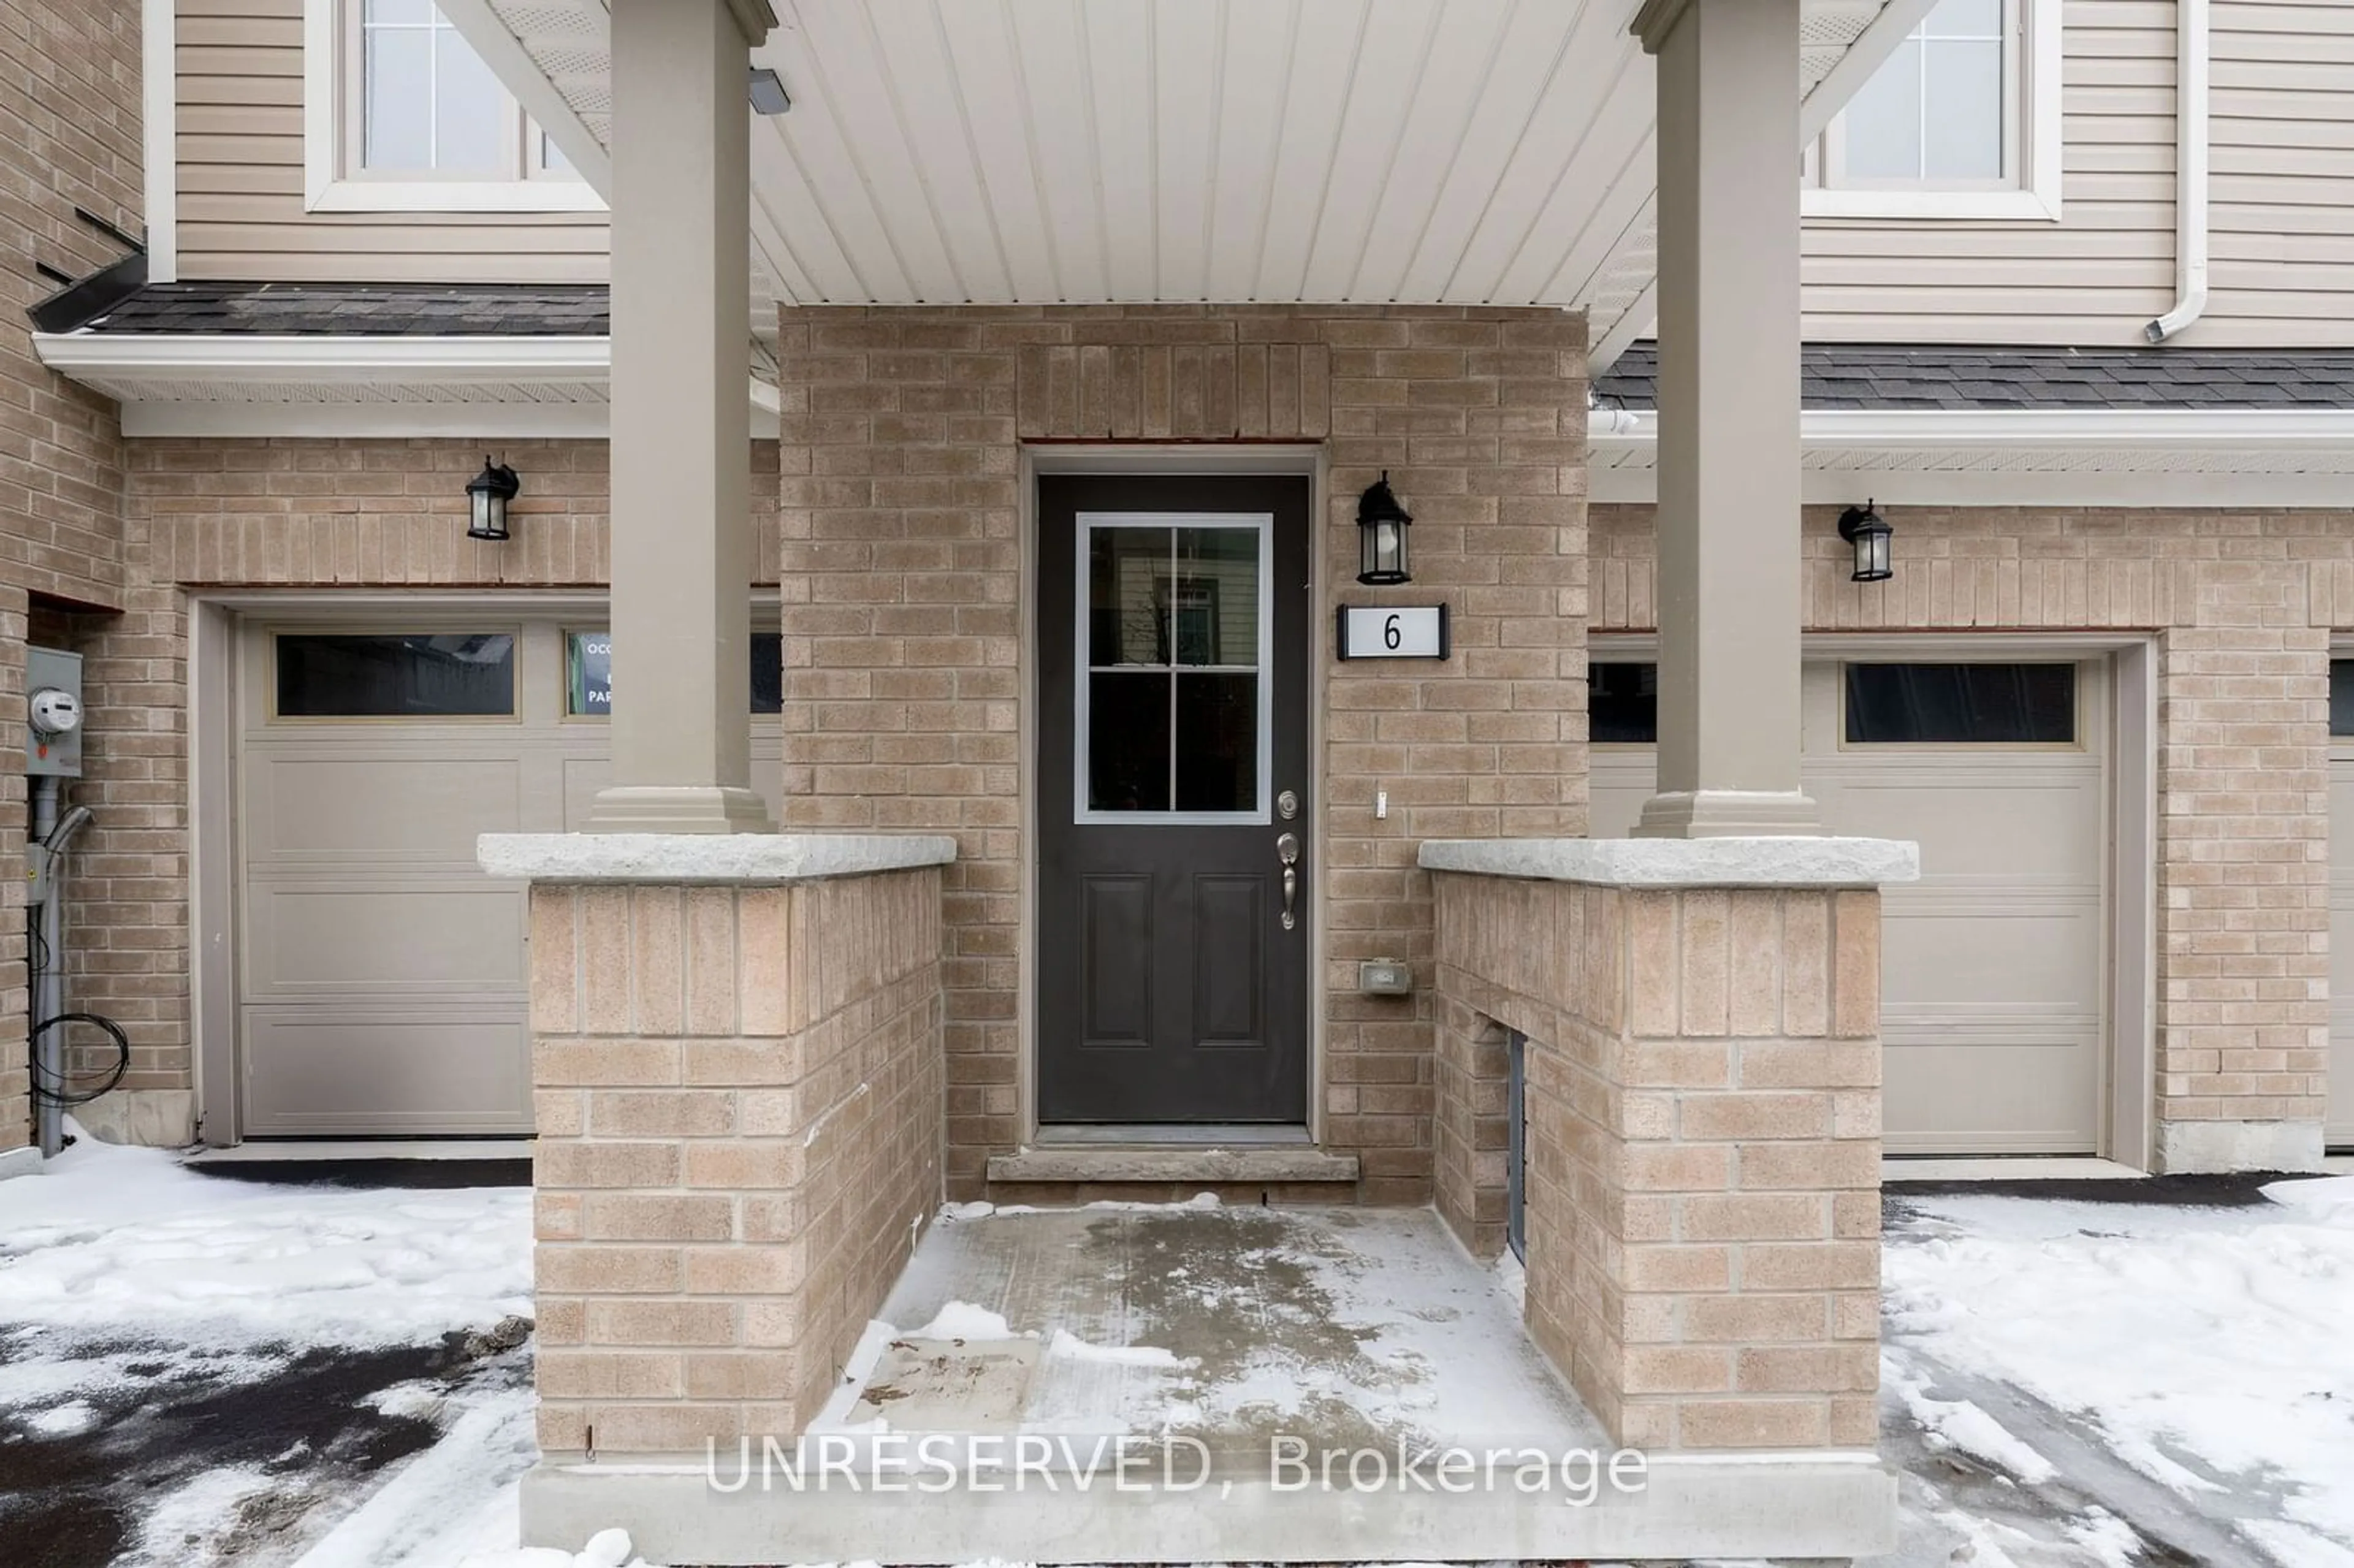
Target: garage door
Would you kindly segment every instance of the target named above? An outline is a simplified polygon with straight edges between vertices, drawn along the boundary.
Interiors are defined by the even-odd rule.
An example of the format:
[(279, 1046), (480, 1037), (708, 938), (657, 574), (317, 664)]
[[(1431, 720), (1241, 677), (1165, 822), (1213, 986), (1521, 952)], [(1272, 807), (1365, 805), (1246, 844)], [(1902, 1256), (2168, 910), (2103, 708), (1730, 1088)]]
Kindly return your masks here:
[(2336, 660), (2331, 666), (2330, 726), (2331, 730), (2330, 789), (2331, 814), (2330, 943), (2331, 1048), (2328, 1062), (2328, 1093), (2325, 1140), (2331, 1149), (2354, 1148), (2354, 660)]
[[(1892, 1153), (2083, 1153), (2099, 1147), (2105, 1053), (2108, 679), (2102, 662), (1922, 662), (1809, 661), (1803, 680), (1804, 779), (1831, 832), (1913, 840), (1921, 844), (1922, 880), (1884, 894), (1882, 988), (1886, 1146)], [(1595, 668), (1592, 832), (1624, 836), (1654, 788), (1652, 665), (1612, 662), (1597, 652)]]
[[(577, 830), (608, 776), (605, 713), (610, 699), (610, 638), (589, 618), (436, 617), (342, 624), (248, 621), (239, 658), (239, 966), (243, 1127), (247, 1136), (510, 1135), (532, 1130), (522, 890), (477, 871), (473, 845), (482, 832)], [(754, 721), (755, 780), (775, 805), (781, 780), (779, 720)], [(777, 712), (779, 662), (774, 632), (755, 639), (756, 708)]]

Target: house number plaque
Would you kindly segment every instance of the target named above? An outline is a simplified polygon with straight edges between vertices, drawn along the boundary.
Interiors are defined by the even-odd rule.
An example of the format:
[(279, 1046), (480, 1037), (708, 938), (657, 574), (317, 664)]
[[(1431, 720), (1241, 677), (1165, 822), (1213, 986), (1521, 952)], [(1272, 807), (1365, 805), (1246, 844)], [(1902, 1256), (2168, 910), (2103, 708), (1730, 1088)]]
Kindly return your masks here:
[(1392, 606), (1361, 607), (1341, 606), (1338, 612), (1338, 656), (1344, 660), (1374, 659), (1447, 659), (1450, 650), (1447, 606), (1441, 604), (1433, 606), (1402, 607)]

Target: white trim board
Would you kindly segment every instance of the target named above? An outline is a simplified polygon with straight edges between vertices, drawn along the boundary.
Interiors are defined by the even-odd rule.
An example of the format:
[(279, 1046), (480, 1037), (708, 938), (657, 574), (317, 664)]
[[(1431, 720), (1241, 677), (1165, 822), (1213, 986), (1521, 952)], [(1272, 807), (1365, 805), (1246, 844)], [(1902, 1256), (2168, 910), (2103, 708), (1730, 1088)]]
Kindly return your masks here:
[[(34, 334), (35, 351), (45, 366), (120, 402), (126, 436), (312, 437), (494, 436), (603, 439), (608, 429), (610, 339), (590, 335), (406, 337), (350, 335), (105, 334)], [(778, 388), (756, 378), (748, 381), (754, 439), (775, 439), (782, 405)]]
[[(2344, 474), (2296, 474), (2095, 470), (2062, 472), (1957, 471), (1950, 469), (1840, 469), (1809, 466), (1801, 474), (1801, 504), (1852, 506), (1869, 498), (1883, 506), (2112, 508), (2346, 509), (2354, 495), (2354, 480)], [(1657, 499), (1657, 473), (1652, 468), (1596, 468), (1588, 473), (1591, 503), (1654, 504)]]
[(603, 335), (384, 337), (341, 335), (85, 333), (34, 334), (34, 345), (45, 366), (70, 376), (101, 373), (118, 382), (205, 379), (220, 382), (297, 380), (379, 387), (406, 376), (440, 383), (606, 376), (610, 372), (610, 340)]
[[(121, 405), (122, 433), (130, 438), (168, 437), (242, 440), (281, 438), (379, 439), (607, 440), (610, 433), (610, 405), (602, 401), (530, 403), (451, 401), (426, 403), (364, 403), (206, 402), (129, 401)], [(763, 408), (756, 397), (750, 418), (751, 438), (757, 440), (776, 440), (779, 432), (779, 417), (774, 408)]]
[[(1901, 410), (1808, 409), (1801, 413), (1801, 443), (1867, 450), (1914, 450), (1971, 446), (2041, 450), (2130, 447), (2252, 450), (2337, 455), (2354, 441), (2354, 408), (2275, 410), (2249, 408), (2149, 410), (1962, 408)], [(1633, 457), (1656, 449), (1659, 417), (1656, 409), (1598, 408), (1588, 411), (1588, 434), (1597, 452), (1622, 452)]]

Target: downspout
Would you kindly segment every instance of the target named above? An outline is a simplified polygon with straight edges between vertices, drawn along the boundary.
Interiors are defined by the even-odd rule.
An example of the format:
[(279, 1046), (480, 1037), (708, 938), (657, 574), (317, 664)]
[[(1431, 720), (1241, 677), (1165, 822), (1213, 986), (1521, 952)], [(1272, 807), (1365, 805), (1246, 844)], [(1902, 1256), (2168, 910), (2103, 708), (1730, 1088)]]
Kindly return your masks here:
[(2209, 300), (2210, 0), (2178, 0), (2178, 166), (2177, 228), (2178, 301), (2169, 312), (2147, 323), (2143, 332), (2150, 344), (2163, 343), (2200, 319)]

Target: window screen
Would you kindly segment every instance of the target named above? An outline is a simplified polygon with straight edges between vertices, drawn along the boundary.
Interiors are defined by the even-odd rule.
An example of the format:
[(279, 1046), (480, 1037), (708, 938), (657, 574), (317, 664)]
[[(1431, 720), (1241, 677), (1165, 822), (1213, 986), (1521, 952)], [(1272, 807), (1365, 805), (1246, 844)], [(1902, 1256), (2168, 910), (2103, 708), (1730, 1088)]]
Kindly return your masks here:
[(1845, 666), (1846, 738), (1851, 744), (2072, 744), (2076, 738), (2075, 665), (2055, 663), (1851, 663)]
[(2332, 660), (2330, 672), (2329, 734), (2333, 736), (2354, 736), (2354, 659)]
[(505, 716), (514, 714), (514, 638), (508, 634), (279, 635), (276, 639), (277, 712), (286, 717), (413, 717)]
[(1658, 666), (1649, 662), (1596, 662), (1589, 666), (1589, 740), (1598, 744), (1655, 744), (1658, 737)]

